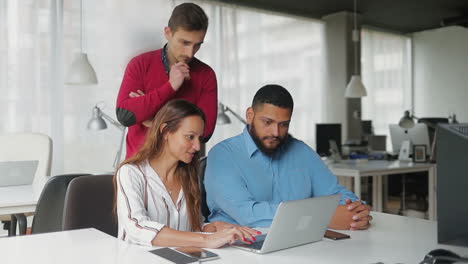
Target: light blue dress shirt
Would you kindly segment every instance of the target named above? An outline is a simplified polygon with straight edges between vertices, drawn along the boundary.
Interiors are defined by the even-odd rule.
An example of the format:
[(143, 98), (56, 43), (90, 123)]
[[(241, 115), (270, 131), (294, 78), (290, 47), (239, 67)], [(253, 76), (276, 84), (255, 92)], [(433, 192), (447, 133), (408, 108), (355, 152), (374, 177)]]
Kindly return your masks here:
[(316, 153), (303, 142), (292, 137), (271, 156), (266, 155), (258, 149), (246, 127), (242, 134), (225, 140), (214, 146), (210, 151), (208, 156), (204, 182), (207, 194), (207, 203), (211, 213), (209, 217), (210, 222), (219, 220), (236, 224), (254, 227), (269, 227), (279, 203), (283, 201), (303, 199), (318, 196), (329, 195), (338, 193), (342, 194), (341, 204), (348, 198), (354, 201), (358, 199), (352, 192), (339, 185), (337, 179), (329, 170)]

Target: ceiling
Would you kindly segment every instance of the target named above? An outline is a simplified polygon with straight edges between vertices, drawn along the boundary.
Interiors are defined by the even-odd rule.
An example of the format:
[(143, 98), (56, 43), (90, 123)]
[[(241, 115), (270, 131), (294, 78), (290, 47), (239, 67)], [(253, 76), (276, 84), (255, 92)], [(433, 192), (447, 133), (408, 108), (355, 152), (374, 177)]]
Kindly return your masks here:
[[(445, 26), (454, 25), (458, 25), (468, 27), (468, 0), (358, 0), (357, 5), (357, 9), (363, 20), (363, 24), (398, 32), (405, 33), (409, 33), (442, 27), (442, 22)], [(320, 19), (324, 16), (342, 11), (348, 11), (352, 12), (354, 4), (353, 0), (211, 0), (220, 2), (231, 3), (273, 11), (292, 14)]]

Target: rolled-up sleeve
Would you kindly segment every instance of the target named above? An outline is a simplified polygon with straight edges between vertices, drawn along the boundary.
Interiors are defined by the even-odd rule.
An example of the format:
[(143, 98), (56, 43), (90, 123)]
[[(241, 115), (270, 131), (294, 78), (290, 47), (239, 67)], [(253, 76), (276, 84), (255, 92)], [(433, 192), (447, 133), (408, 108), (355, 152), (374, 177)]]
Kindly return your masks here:
[(119, 170), (117, 174), (117, 210), (119, 226), (119, 238), (132, 243), (149, 246), (152, 246), (152, 241), (158, 233), (165, 225), (155, 221), (151, 221), (145, 206), (146, 186), (146, 181), (141, 171), (134, 167), (129, 165), (124, 165)]
[(345, 200), (348, 199), (355, 201), (359, 199), (355, 194), (338, 183), (337, 177), (334, 175), (332, 173), (325, 164), (315, 152), (309, 149), (309, 153), (310, 159), (312, 166), (309, 167), (313, 170), (311, 174), (313, 184), (312, 185), (312, 190), (313, 196), (321, 196), (335, 194), (342, 194), (340, 204), (345, 204)]

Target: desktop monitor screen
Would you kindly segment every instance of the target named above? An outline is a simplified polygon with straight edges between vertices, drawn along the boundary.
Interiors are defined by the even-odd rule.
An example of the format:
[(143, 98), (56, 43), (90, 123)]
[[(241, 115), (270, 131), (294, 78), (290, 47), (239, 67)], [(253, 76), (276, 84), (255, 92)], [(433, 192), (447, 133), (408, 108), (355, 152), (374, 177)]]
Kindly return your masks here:
[(392, 145), (393, 153), (399, 153), (401, 145), (403, 141), (409, 140), (411, 144), (410, 153), (412, 153), (412, 145), (426, 145), (426, 151), (427, 155), (431, 155), (431, 147), (429, 139), (429, 133), (426, 124), (418, 123), (413, 128), (407, 129), (402, 128), (396, 124), (390, 124), (389, 126)]
[(316, 124), (316, 152), (321, 156), (329, 156), (331, 155), (330, 151), (329, 140), (334, 140), (336, 143), (339, 150), (341, 149), (341, 124), (337, 123), (335, 124)]
[(361, 124), (362, 134), (365, 135), (371, 135), (373, 134), (372, 129), (372, 121), (370, 120), (361, 120)]
[(437, 130), (436, 141), (437, 165), (437, 209), (438, 243), (462, 246), (468, 247), (468, 207), (466, 203), (468, 200), (468, 124), (440, 124)]

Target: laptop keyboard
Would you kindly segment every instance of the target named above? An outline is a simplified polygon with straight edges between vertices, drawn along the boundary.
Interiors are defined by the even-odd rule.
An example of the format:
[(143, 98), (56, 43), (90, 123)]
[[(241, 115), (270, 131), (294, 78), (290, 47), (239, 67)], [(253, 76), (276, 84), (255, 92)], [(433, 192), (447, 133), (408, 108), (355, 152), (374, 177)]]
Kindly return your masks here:
[(242, 246), (248, 248), (259, 250), (261, 249), (265, 240), (266, 236), (266, 234), (261, 234), (263, 235), (256, 236), (256, 241), (251, 244), (245, 244), (239, 241), (239, 242), (235, 244), (238, 246)]
[(246, 245), (246, 247), (247, 247), (259, 250), (262, 248), (264, 241), (264, 240), (260, 241), (257, 241), (249, 245)]

